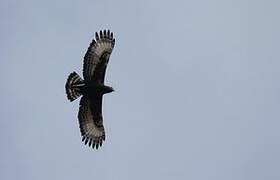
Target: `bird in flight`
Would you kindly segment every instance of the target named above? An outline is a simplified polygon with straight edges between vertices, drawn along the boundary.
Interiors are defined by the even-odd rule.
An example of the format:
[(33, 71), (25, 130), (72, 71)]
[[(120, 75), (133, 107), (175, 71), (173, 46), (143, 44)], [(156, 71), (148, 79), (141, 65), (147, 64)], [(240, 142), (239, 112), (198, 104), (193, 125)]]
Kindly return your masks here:
[(83, 66), (83, 74), (84, 80), (75, 72), (73, 72), (69, 75), (65, 85), (67, 97), (71, 102), (81, 96), (79, 110), (78, 114), (79, 126), (82, 138), (86, 146), (87, 144), (91, 147), (97, 149), (102, 146), (103, 141), (105, 141), (105, 132), (103, 124), (102, 105), (102, 99), (104, 94), (110, 93), (115, 90), (111, 87), (104, 85), (104, 81), (106, 70), (107, 65), (115, 44), (115, 40), (113, 34), (110, 30), (99, 31), (99, 35), (96, 31), (95, 35), (95, 39), (93, 39), (84, 57)]

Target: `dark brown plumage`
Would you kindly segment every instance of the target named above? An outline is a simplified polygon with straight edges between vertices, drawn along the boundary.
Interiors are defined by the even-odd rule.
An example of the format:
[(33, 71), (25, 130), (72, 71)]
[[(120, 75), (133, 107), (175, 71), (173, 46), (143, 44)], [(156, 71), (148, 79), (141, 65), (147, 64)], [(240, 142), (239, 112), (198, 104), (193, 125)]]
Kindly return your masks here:
[(82, 136), (82, 141), (83, 141), (90, 146), (97, 149), (100, 147), (105, 139), (105, 132), (103, 124), (102, 105), (102, 98), (104, 94), (112, 92), (114, 88), (104, 85), (104, 80), (107, 66), (109, 59), (114, 47), (115, 41), (113, 37), (113, 33), (108, 30), (105, 30), (95, 34), (95, 39), (93, 39), (84, 57), (83, 68), (83, 73), (84, 81), (75, 71), (69, 75), (65, 86), (66, 90), (67, 97), (70, 101), (74, 101), (76, 99), (81, 95), (80, 106), (78, 115), (80, 131)]

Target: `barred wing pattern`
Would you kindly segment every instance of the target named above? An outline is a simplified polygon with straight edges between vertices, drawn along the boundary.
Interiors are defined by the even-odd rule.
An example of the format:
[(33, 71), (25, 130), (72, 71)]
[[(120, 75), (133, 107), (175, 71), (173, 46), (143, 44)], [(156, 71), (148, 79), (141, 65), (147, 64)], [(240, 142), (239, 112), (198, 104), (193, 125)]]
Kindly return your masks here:
[[(106, 68), (108, 62), (101, 62), (110, 58), (102, 58), (106, 53), (109, 57), (112, 52), (115, 44), (115, 40), (113, 37), (113, 33), (108, 30), (103, 30), (105, 31), (100, 31), (99, 35), (96, 31), (95, 36), (96, 40), (93, 39), (85, 55), (84, 59), (83, 70), (83, 74), (85, 81), (90, 81), (94, 78), (101, 79), (103, 78), (102, 82), (103, 81), (104, 81), (105, 72)], [(99, 66), (102, 71), (102, 72), (97, 74), (102, 76), (104, 77), (94, 77), (95, 72), (98, 67)], [(100, 67), (100, 64), (104, 65), (104, 67)]]
[[(82, 141), (85, 141), (85, 144), (87, 144), (92, 147), (98, 149), (98, 147), (102, 146), (102, 144), (105, 139), (105, 132), (103, 124), (103, 120), (102, 115), (98, 112), (100, 108), (94, 106), (97, 104), (101, 105), (99, 106), (101, 107), (102, 106), (102, 102), (97, 102), (93, 104), (93, 102), (91, 102), (90, 98), (86, 96), (83, 96), (80, 101), (80, 106), (78, 116), (81, 134), (83, 138)], [(97, 112), (93, 112), (96, 111), (97, 109)]]

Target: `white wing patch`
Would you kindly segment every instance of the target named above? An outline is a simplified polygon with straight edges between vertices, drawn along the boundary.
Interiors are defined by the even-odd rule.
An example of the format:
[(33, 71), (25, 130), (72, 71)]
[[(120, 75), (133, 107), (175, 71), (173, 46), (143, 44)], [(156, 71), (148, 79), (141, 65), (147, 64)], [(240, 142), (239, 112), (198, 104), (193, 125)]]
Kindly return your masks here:
[(88, 49), (84, 58), (83, 76), (86, 81), (90, 81), (91, 80), (95, 70), (96, 66), (100, 63), (101, 59), (101, 56), (105, 53), (111, 54), (113, 50), (115, 42), (115, 40), (113, 37), (113, 33), (108, 30), (106, 30), (102, 31), (104, 32), (100, 31), (99, 35), (96, 31), (95, 36), (95, 40), (92, 41)]

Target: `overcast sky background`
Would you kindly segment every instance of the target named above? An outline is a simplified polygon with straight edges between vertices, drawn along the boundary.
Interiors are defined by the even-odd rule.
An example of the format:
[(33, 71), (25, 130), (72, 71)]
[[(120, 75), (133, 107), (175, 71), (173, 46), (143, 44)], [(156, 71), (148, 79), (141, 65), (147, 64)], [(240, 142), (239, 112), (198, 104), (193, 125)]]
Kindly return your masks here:
[[(0, 5), (0, 17), (1, 21), (0, 36), (0, 80), (1, 84), (0, 107), (1, 118), (0, 125), (0, 179), (6, 180), (63, 180), (91, 179), (110, 180), (168, 180), (172, 179), (209, 180), (280, 180), (280, 82), (280, 57), (279, 50), (280, 44), (279, 1), (267, 0), (221, 0), (157, 1), (145, 0), (137, 1), (125, 0), (37, 1), (1, 0)], [(107, 139), (100, 150), (93, 150), (82, 144), (78, 124), (77, 116), (79, 101), (73, 103), (67, 102), (64, 86), (69, 72), (76, 71), (81, 75), (83, 57), (95, 32), (103, 28), (110, 29), (115, 33), (116, 43), (106, 75), (106, 84), (114, 87), (115, 92), (105, 96), (103, 110)]]

